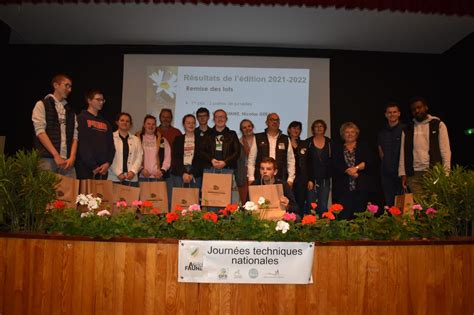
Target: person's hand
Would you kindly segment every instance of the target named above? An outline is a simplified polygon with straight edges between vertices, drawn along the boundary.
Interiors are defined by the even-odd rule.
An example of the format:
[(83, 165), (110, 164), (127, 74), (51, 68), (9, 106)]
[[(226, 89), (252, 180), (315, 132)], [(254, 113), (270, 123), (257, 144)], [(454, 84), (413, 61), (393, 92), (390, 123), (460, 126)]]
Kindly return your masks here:
[(65, 159), (63, 159), (58, 153), (58, 155), (54, 157), (54, 160), (58, 168), (63, 169), (65, 168), (66, 164), (67, 163)]
[(71, 168), (74, 167), (75, 159), (76, 158), (71, 156), (70, 158), (66, 160), (66, 165), (65, 163), (64, 169), (66, 169), (66, 170)]
[(134, 178), (135, 174), (134, 172), (130, 171), (129, 171), (126, 173), (126, 177), (124, 177), (128, 180), (132, 180)]
[(293, 182), (291, 181), (287, 181), (289, 187), (292, 188), (293, 186)]
[(117, 176), (120, 181), (124, 181), (126, 178), (126, 173), (121, 173), (121, 174)]
[(309, 180), (307, 186), (308, 190), (313, 190), (314, 188), (314, 183), (310, 181)]
[(213, 160), (212, 158), (211, 163), (214, 168), (217, 168), (218, 162), (218, 160), (214, 159)]
[(161, 169), (158, 169), (155, 175), (155, 177), (159, 179), (163, 177), (164, 173)]
[(358, 170), (356, 167), (350, 167), (346, 169), (345, 174), (346, 172), (349, 176), (354, 177), (355, 173), (356, 175)]
[(151, 176), (151, 174), (148, 170), (144, 168), (142, 171), (142, 176), (147, 178)]
[(286, 210), (289, 204), (289, 199), (287, 197), (283, 196), (281, 196), (280, 199), (280, 203)]
[(111, 165), (107, 162), (104, 163), (92, 171), (94, 175), (98, 174), (105, 175), (107, 172), (110, 166)]
[(252, 183), (255, 181), (253, 180), (248, 180), (248, 184), (249, 186), (253, 184)]
[(184, 173), (182, 177), (183, 178), (183, 182), (186, 183), (190, 183), (192, 181), (193, 177), (193, 175), (192, 174)]
[(406, 190), (408, 186), (407, 185), (407, 179), (405, 175), (401, 176), (401, 182), (403, 189), (405, 189)]

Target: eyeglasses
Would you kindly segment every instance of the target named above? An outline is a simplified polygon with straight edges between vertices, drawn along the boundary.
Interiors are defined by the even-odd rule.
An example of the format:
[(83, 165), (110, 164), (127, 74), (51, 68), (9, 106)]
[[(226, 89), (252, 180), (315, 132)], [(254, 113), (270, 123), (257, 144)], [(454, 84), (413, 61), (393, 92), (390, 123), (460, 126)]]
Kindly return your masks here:
[(93, 99), (99, 102), (105, 103), (107, 101), (105, 99), (101, 98), (95, 98)]

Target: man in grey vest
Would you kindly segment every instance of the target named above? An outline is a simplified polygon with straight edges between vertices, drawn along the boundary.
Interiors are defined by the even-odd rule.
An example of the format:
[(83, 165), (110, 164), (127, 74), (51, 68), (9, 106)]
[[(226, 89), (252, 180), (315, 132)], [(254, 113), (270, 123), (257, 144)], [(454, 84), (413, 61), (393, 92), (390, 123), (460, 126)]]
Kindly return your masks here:
[(78, 141), (78, 136), (76, 116), (74, 112), (67, 104), (66, 100), (72, 89), (72, 83), (70, 78), (63, 74), (59, 74), (53, 77), (51, 84), (54, 90), (52, 94), (48, 94), (44, 99), (37, 102), (32, 113), (32, 119), (36, 135), (35, 142), (35, 148), (39, 151), (41, 158), (40, 167), (70, 177), (75, 177), (74, 163), (75, 163)]
[(400, 154), (399, 169), (398, 171), (402, 181), (402, 186), (406, 189), (407, 185), (416, 197), (422, 195), (422, 181), (424, 173), (432, 166), (437, 163), (441, 163), (446, 171), (450, 172), (451, 157), (451, 153), (447, 127), (439, 118), (428, 114), (428, 104), (422, 97), (415, 97), (410, 102), (410, 109), (414, 118), (412, 123), (408, 125), (402, 133)]
[(250, 150), (248, 161), (247, 177), (250, 185), (255, 181), (260, 181), (261, 179), (259, 170), (256, 166), (260, 165), (261, 161), (266, 157), (270, 157), (276, 160), (278, 172), (275, 176), (284, 182), (286, 181), (291, 188), (295, 178), (295, 159), (292, 147), (288, 136), (284, 135), (280, 129), (280, 119), (277, 113), (269, 113), (266, 121), (267, 127), (263, 133), (259, 133), (255, 135), (255, 140)]

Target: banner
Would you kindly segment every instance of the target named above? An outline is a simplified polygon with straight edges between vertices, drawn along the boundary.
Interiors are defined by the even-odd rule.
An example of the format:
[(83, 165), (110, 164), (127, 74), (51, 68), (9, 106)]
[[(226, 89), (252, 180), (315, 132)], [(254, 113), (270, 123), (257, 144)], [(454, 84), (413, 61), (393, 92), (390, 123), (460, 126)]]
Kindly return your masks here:
[(311, 276), (314, 252), (314, 242), (264, 242), (242, 241), (205, 241), (183, 240), (179, 242), (178, 273), (178, 282), (223, 283), (250, 283), (273, 284), (308, 284), (313, 282)]

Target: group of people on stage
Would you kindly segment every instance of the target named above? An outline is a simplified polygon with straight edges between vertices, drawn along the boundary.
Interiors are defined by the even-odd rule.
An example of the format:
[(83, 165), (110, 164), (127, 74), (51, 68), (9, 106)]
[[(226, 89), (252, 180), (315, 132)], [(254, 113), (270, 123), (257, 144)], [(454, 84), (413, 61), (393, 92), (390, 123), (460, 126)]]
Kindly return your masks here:
[[(240, 122), (241, 137), (227, 127), (227, 113), (221, 109), (213, 111), (214, 127), (209, 127), (210, 111), (205, 108), (198, 108), (196, 115), (188, 114), (182, 118), (184, 133), (172, 126), (173, 114), (170, 109), (162, 109), (159, 116), (159, 125), (155, 116), (145, 115), (140, 132), (132, 134), (133, 119), (129, 113), (121, 112), (116, 119), (117, 130), (113, 133), (111, 124), (99, 114), (105, 102), (104, 94), (99, 90), (88, 91), (85, 96), (88, 107), (76, 116), (66, 100), (72, 88), (72, 80), (64, 74), (57, 74), (52, 81), (53, 92), (35, 104), (32, 116), (36, 137), (35, 145), (41, 155), (41, 167), (68, 176), (75, 176), (79, 179), (106, 178), (118, 183), (136, 186), (142, 181), (166, 181), (170, 195), (172, 188), (187, 185), (200, 188), (204, 170), (211, 169), (234, 174), (241, 202), (248, 201), (248, 185), (283, 183), (285, 196), (280, 201), (287, 209), (302, 216), (308, 210), (310, 202), (316, 202), (318, 215), (328, 210), (329, 195), (332, 190), (332, 201), (342, 204), (344, 208), (338, 218), (352, 219), (354, 212), (365, 210), (372, 181), (374, 158), (368, 146), (358, 140), (360, 131), (357, 125), (352, 122), (345, 122), (340, 128), (341, 142), (332, 140), (326, 136), (327, 126), (325, 121), (320, 119), (314, 121), (311, 126), (312, 136), (305, 140), (300, 139), (303, 124), (298, 121), (290, 122), (285, 135), (280, 128), (280, 116), (276, 113), (269, 113), (266, 119), (267, 128), (262, 132), (254, 134), (254, 125), (251, 120), (245, 119)], [(420, 193), (422, 176), (430, 166), (438, 162), (443, 164), (446, 170), (450, 170), (451, 154), (446, 125), (438, 118), (428, 114), (428, 105), (423, 98), (415, 98), (409, 103), (414, 121), (406, 126), (400, 122), (400, 107), (395, 103), (389, 103), (384, 110), (388, 125), (378, 134), (378, 148), (381, 160), (381, 180), (386, 205), (393, 205), (395, 196), (408, 185), (415, 194)]]

